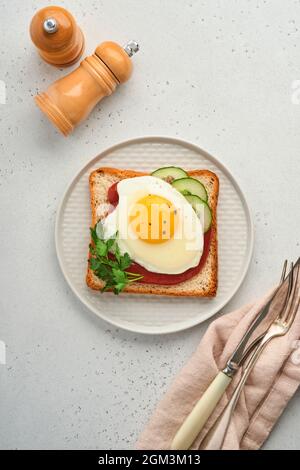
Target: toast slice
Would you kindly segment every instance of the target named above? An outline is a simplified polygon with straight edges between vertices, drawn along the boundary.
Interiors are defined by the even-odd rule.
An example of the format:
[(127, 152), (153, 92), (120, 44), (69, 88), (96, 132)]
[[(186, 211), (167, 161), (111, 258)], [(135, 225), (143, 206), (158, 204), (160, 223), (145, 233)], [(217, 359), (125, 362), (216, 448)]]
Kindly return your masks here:
[[(162, 285), (143, 283), (133, 283), (122, 291), (136, 294), (151, 294), (160, 295), (183, 296), (214, 297), (217, 291), (218, 269), (217, 238), (217, 216), (216, 218), (219, 187), (219, 180), (216, 174), (208, 170), (193, 170), (188, 172), (189, 176), (197, 179), (204, 184), (208, 194), (208, 202), (212, 211), (212, 233), (209, 253), (205, 264), (200, 273), (188, 280), (174, 285)], [(102, 218), (97, 215), (97, 208), (99, 204), (107, 203), (107, 193), (110, 186), (114, 183), (123, 179), (146, 175), (146, 173), (128, 170), (124, 170), (106, 167), (102, 167), (92, 172), (89, 179), (92, 215), (92, 227)], [(88, 286), (93, 289), (99, 290), (103, 287), (103, 283), (88, 266), (86, 280)]]

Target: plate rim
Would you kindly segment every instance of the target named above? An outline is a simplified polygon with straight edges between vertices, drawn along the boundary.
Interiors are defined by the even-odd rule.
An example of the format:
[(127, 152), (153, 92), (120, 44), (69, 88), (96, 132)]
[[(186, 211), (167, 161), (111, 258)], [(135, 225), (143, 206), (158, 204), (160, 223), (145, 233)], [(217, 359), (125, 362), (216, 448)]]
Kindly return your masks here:
[[(251, 211), (243, 192), (236, 180), (226, 166), (215, 157), (194, 143), (182, 139), (165, 136), (154, 135), (132, 138), (122, 141), (106, 148), (82, 166), (75, 174), (66, 188), (59, 203), (55, 219), (55, 229), (54, 233), (56, 254), (60, 268), (67, 283), (73, 293), (85, 306), (89, 310), (103, 320), (116, 327), (135, 333), (150, 335), (159, 335), (177, 333), (194, 327), (202, 323), (215, 315), (234, 297), (241, 286), (245, 278), (249, 268), (253, 253), (254, 245), (254, 226)], [(129, 145), (149, 142), (156, 142), (173, 144), (182, 146), (201, 154), (221, 169), (230, 180), (237, 192), (245, 209), (248, 224), (249, 236), (249, 244), (246, 257), (241, 275), (234, 288), (213, 313), (211, 312), (200, 319), (196, 318), (186, 324), (173, 327), (169, 330), (157, 331), (152, 331), (149, 329), (137, 328), (122, 324), (117, 321), (108, 318), (102, 315), (98, 309), (85, 300), (84, 296), (80, 294), (72, 283), (64, 266), (63, 255), (60, 250), (59, 233), (59, 225), (66, 199), (74, 184), (89, 167), (94, 165), (97, 160), (101, 160), (108, 154), (121, 148)]]

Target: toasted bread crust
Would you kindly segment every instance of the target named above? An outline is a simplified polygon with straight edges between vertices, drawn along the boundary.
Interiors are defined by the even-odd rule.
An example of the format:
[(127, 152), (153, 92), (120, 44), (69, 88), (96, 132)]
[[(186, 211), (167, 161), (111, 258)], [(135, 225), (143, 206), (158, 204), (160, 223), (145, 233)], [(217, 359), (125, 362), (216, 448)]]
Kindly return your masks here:
[[(211, 228), (212, 232), (209, 254), (204, 267), (198, 274), (191, 279), (174, 285), (162, 285), (143, 283), (134, 283), (125, 288), (123, 292), (139, 294), (182, 296), (214, 297), (217, 291), (218, 273), (217, 238), (217, 207), (219, 188), (219, 180), (216, 174), (208, 170), (193, 170), (186, 172), (191, 176), (198, 179), (203, 182), (208, 191), (209, 204), (212, 211), (212, 224)], [(93, 171), (90, 175), (89, 180), (92, 215), (92, 227), (98, 222), (97, 211), (97, 206), (102, 202), (107, 202), (107, 189), (114, 183), (123, 179), (136, 177), (146, 175), (146, 173), (129, 170), (124, 170), (107, 167), (103, 167)], [(103, 282), (93, 273), (88, 264), (86, 279), (87, 285), (94, 290), (100, 290), (103, 286)], [(99, 195), (99, 178), (103, 184), (103, 191)]]

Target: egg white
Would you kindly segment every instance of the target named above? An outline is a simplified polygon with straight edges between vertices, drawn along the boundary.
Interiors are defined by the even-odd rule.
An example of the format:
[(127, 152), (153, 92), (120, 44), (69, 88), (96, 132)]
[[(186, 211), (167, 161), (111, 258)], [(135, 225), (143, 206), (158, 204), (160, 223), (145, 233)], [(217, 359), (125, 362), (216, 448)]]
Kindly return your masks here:
[[(168, 183), (158, 178), (150, 176), (143, 176), (121, 180), (116, 187), (119, 195), (119, 203), (115, 210), (102, 221), (105, 238), (109, 238), (118, 232), (117, 240), (121, 253), (127, 252), (133, 260), (151, 272), (166, 274), (179, 274), (198, 265), (203, 251), (203, 229), (200, 221), (190, 204), (186, 200), (183, 195)], [(178, 222), (175, 229), (174, 237), (162, 243), (151, 244), (139, 239), (128, 222), (129, 218), (129, 208), (148, 194), (160, 196), (170, 201), (177, 210), (177, 215)]]

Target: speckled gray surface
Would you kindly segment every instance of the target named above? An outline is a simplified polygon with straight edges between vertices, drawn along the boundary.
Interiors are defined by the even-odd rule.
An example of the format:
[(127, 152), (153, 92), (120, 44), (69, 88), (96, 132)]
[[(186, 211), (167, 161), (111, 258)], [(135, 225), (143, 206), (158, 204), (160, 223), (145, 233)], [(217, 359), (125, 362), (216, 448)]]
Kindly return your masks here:
[[(225, 312), (262, 293), (276, 279), (283, 257), (295, 258), (299, 253), (299, 212), (300, 138), (299, 127), (300, 109), (298, 88), (300, 79), (299, 54), (300, 2), (295, 0), (245, 1), (193, 1), (185, 2), (116, 0), (59, 2), (74, 14), (86, 34), (87, 52), (92, 52), (97, 43), (109, 39), (125, 43), (128, 38), (140, 40), (141, 52), (134, 58), (135, 70), (132, 80), (103, 102), (83, 125), (68, 140), (60, 136), (35, 107), (32, 96), (64, 73), (40, 61), (28, 36), (28, 25), (34, 12), (48, 1), (0, 0), (0, 9), (2, 40), (0, 46), (0, 79), (6, 83), (7, 104), (0, 104), (0, 199), (1, 203), (0, 338), (7, 346), (7, 365), (0, 365), (1, 386), (0, 399), (0, 448), (130, 448), (169, 383), (199, 342), (209, 322), (179, 334), (160, 337), (147, 337), (113, 329), (87, 311), (69, 290), (58, 267), (54, 245), (54, 220), (58, 202), (71, 178), (87, 161), (106, 147), (128, 138), (146, 135), (168, 135), (190, 140), (221, 159), (231, 170), (244, 190), (254, 215), (256, 238), (254, 256), (249, 273), (240, 291), (226, 308)], [(285, 411), (265, 446), (269, 449), (295, 449), (300, 447), (300, 413), (298, 392)]]

